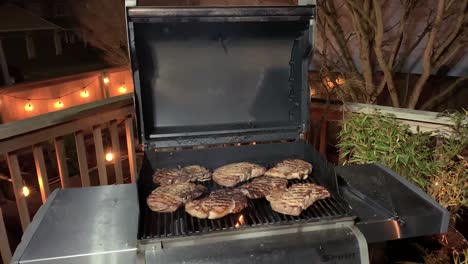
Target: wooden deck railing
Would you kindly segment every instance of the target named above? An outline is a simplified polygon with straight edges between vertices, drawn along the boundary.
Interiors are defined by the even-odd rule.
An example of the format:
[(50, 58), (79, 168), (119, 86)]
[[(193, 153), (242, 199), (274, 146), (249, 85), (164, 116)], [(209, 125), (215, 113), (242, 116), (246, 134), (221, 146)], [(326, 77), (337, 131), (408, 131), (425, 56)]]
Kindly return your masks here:
[(320, 153), (325, 156), (328, 142), (328, 129), (331, 123), (338, 123), (342, 121), (345, 113), (374, 113), (378, 112), (382, 114), (389, 114), (394, 116), (401, 124), (407, 124), (412, 132), (420, 131), (421, 132), (437, 132), (438, 135), (449, 136), (453, 133), (453, 120), (449, 117), (440, 113), (436, 112), (425, 111), (374, 105), (355, 103), (348, 103), (341, 105), (332, 104), (328, 105), (324, 103), (312, 103), (310, 106), (311, 130), (313, 135), (311, 140), (314, 146), (319, 149)]
[[(67, 164), (66, 149), (63, 136), (74, 135), (78, 165), (82, 186), (90, 186), (90, 170), (85, 148), (85, 131), (91, 131), (95, 150), (98, 175), (100, 185), (108, 185), (108, 179), (103, 141), (103, 128), (108, 129), (111, 141), (113, 157), (112, 161), (115, 173), (115, 182), (119, 184), (124, 182), (123, 172), (120, 154), (119, 125), (125, 134), (129, 163), (129, 171), (125, 173), (134, 183), (137, 172), (133, 120), (134, 109), (133, 105), (132, 94), (127, 94), (70, 108), (63, 110), (10, 123), (0, 125), (0, 155), (4, 155), (7, 162), (22, 228), (24, 231), (30, 222), (30, 216), (26, 199), (22, 192), (23, 180), (20, 165), (19, 153), (29, 149), (32, 153), (37, 177), (41, 197), (43, 204), (50, 192), (50, 188), (43, 148), (45, 142), (53, 141), (61, 187), (66, 188), (70, 186), (70, 176)], [(4, 263), (7, 263), (11, 255), (2, 215), (0, 210), (0, 250)]]

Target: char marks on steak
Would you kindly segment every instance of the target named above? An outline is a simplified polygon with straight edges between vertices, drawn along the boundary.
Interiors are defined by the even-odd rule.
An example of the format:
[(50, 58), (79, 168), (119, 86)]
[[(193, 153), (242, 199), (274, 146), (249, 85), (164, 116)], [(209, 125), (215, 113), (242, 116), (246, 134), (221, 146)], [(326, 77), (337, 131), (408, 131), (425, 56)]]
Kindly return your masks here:
[(312, 170), (312, 165), (305, 161), (298, 159), (288, 159), (278, 163), (272, 168), (265, 172), (265, 176), (280, 177), (290, 179), (307, 179), (308, 175)]
[(200, 185), (197, 185), (193, 183), (177, 183), (171, 185), (163, 186), (156, 188), (147, 198), (147, 203), (149, 207), (152, 211), (159, 212), (174, 212), (181, 206), (187, 202), (200, 196), (206, 191), (206, 188)]
[(233, 213), (237, 213), (241, 211), (247, 207), (247, 199), (239, 190), (233, 189), (234, 190), (226, 189), (221, 189), (212, 192), (208, 197), (198, 200), (194, 200), (186, 203), (185, 208), (186, 212), (191, 215), (198, 218), (203, 219), (216, 219), (221, 218), (229, 214)]
[(286, 189), (288, 182), (287, 178), (272, 177), (268, 176), (262, 176), (260, 177), (254, 178), (252, 182), (243, 185), (239, 187), (239, 190), (250, 199), (255, 199), (262, 198), (268, 195), (273, 192), (280, 191)]
[(202, 182), (206, 181), (211, 180), (211, 172), (207, 169), (201, 166), (197, 165), (191, 165), (193, 166), (188, 166), (181, 169), (182, 172), (191, 176), (192, 178), (192, 180), (196, 180), (197, 181)]
[(195, 165), (184, 167), (180, 169), (176, 168), (172, 169), (161, 169), (156, 171), (153, 176), (153, 181), (161, 186), (163, 186), (180, 183), (193, 182), (198, 181), (202, 182), (211, 179), (211, 173), (205, 168), (201, 166)]
[(216, 169), (213, 173), (213, 180), (220, 185), (228, 187), (232, 187), (240, 183), (256, 177), (260, 176), (264, 174), (266, 170), (266, 168), (257, 164), (246, 162), (239, 162), (241, 163), (236, 163), (225, 165)]
[(322, 199), (330, 197), (330, 193), (323, 187), (312, 183), (304, 183), (302, 184), (295, 184), (288, 188), (281, 191), (273, 192), (269, 195), (266, 196), (266, 198), (270, 203), (273, 210), (283, 214), (296, 216), (300, 215), (302, 211), (306, 209), (316, 201)]

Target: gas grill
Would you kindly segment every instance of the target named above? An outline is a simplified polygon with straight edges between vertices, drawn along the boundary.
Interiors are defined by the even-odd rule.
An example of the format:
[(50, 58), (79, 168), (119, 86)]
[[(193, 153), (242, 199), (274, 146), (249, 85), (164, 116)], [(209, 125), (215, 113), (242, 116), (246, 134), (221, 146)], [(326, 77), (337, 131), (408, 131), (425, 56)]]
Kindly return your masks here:
[[(127, 6), (128, 36), (135, 91), (134, 95), (138, 135), (144, 150), (144, 156), (136, 184), (60, 190), (55, 191), (37, 214), (24, 236), (12, 262), (59, 263), (64, 260), (70, 263), (359, 263), (368, 263), (367, 243), (442, 233), (447, 231), (449, 215), (447, 211), (419, 189), (386, 167), (376, 164), (336, 167), (329, 163), (304, 139), (309, 129), (309, 109), (308, 64), (313, 45), (315, 6), (275, 7), (199, 7), (165, 8)], [(246, 161), (269, 167), (287, 158), (300, 158), (312, 164), (313, 170), (306, 182), (314, 182), (327, 188), (332, 197), (314, 203), (297, 217), (276, 213), (264, 198), (249, 201), (249, 206), (241, 212), (215, 220), (193, 218), (181, 208), (173, 213), (156, 213), (147, 208), (146, 197), (157, 187), (152, 180), (154, 170), (199, 164), (211, 170), (230, 163)], [(85, 210), (96, 213), (80, 215), (79, 233), (72, 223), (78, 213)], [(222, 187), (211, 181), (203, 183), (210, 192)], [(79, 246), (72, 242), (77, 235), (80, 240)], [(57, 235), (50, 237), (51, 225)], [(288, 184), (304, 182), (295, 179)]]

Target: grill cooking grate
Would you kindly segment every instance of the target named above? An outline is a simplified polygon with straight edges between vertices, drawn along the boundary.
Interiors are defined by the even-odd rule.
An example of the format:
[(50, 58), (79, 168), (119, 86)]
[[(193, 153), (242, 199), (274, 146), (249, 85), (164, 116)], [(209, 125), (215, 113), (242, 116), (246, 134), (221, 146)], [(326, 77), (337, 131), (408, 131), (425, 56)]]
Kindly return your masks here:
[[(346, 209), (346, 203), (333, 197), (317, 201), (299, 216), (290, 216), (281, 214), (272, 210), (270, 204), (265, 198), (252, 200), (249, 200), (248, 207), (241, 212), (236, 214), (231, 214), (217, 220), (199, 219), (191, 216), (185, 212), (184, 207), (179, 208), (175, 213), (158, 213), (151, 211), (145, 202), (141, 216), (143, 221), (143, 225), (140, 230), (139, 239), (169, 238), (171, 237), (195, 235), (219, 231), (261, 226), (288, 224), (299, 222), (309, 222), (328, 221), (346, 216), (349, 216)], [(202, 183), (210, 191), (223, 188), (212, 181)], [(310, 182), (314, 182), (310, 177), (306, 180), (302, 181), (296, 180), (290, 181), (290, 183)]]

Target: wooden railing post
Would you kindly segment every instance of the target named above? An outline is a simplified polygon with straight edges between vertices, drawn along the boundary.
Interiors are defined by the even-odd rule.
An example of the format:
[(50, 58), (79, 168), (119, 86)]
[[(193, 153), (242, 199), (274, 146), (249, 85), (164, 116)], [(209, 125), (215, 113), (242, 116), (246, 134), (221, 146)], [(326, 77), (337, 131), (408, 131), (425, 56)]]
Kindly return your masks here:
[(96, 154), (97, 165), (99, 177), (100, 185), (107, 185), (108, 183), (106, 166), (105, 161), (105, 156), (103, 144), (101, 127), (99, 126), (94, 126), (93, 129), (93, 135)]
[(114, 165), (116, 181), (117, 184), (123, 184), (123, 176), (121, 159), (120, 150), (120, 144), (118, 132), (117, 120), (112, 120), (110, 124), (110, 132), (113, 151), (114, 159)]
[(8, 237), (4, 221), (2, 211), (0, 206), (0, 254), (2, 258), (3, 263), (7, 264), (8, 262), (9, 264), (12, 256), (11, 253), (11, 249), (8, 241)]
[(130, 174), (131, 178), (131, 182), (134, 183), (136, 182), (137, 168), (136, 163), (135, 142), (134, 134), (133, 129), (133, 120), (131, 116), (125, 119), (125, 124), (126, 136), (127, 146), (129, 165)]
[(33, 149), (34, 160), (35, 164), (38, 181), (41, 195), (42, 203), (45, 203), (46, 199), (50, 192), (48, 177), (45, 163), (42, 145), (33, 145), (32, 149)]
[(78, 162), (81, 180), (82, 186), (86, 187), (91, 185), (90, 180), (89, 173), (89, 169), (87, 161), (86, 151), (83, 132), (78, 130), (75, 134), (75, 142), (77, 153)]
[(62, 188), (66, 188), (69, 187), (69, 175), (68, 168), (66, 160), (66, 155), (63, 137), (56, 137), (54, 141), (55, 148), (57, 161), (58, 165), (59, 174)]
[(30, 217), (27, 204), (26, 198), (23, 196), (22, 191), (23, 184), (21, 174), (20, 167), (18, 161), (17, 155), (14, 153), (7, 153), (7, 160), (10, 173), (14, 192), (15, 197), (19, 213), (19, 215), (23, 231), (26, 229), (30, 222)]

